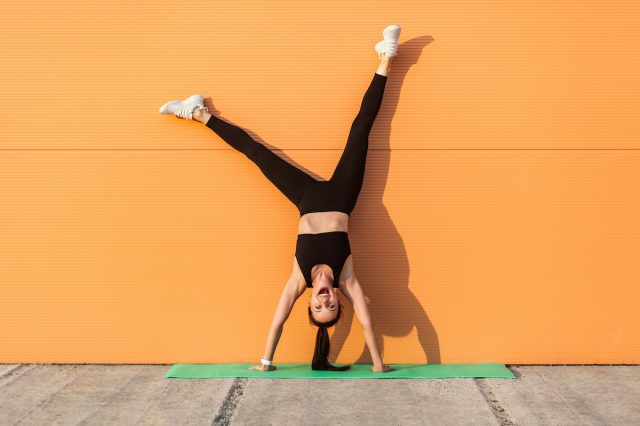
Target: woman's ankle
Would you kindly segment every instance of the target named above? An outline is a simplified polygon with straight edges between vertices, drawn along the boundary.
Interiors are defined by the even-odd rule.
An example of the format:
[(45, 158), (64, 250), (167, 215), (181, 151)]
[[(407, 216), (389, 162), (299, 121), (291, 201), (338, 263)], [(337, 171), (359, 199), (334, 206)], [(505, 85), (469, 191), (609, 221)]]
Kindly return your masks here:
[(198, 106), (193, 111), (193, 119), (202, 123), (205, 124), (211, 116), (211, 114), (209, 114), (207, 110), (202, 107)]

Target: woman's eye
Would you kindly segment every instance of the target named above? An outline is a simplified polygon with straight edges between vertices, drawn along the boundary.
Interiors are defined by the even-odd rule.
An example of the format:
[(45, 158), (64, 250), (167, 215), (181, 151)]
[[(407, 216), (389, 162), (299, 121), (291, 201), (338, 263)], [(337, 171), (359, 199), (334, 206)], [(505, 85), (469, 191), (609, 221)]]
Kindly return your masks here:
[(329, 308), (333, 308), (336, 306), (334, 305), (330, 305)]

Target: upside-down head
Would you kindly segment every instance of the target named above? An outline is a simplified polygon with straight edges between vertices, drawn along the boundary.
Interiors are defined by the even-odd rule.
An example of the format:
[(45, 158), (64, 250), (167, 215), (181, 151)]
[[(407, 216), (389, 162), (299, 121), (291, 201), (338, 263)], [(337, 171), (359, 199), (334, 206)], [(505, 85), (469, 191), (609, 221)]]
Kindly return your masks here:
[(336, 367), (329, 363), (328, 358), (330, 350), (330, 342), (327, 328), (336, 324), (341, 317), (342, 311), (342, 305), (339, 300), (337, 294), (332, 286), (332, 277), (322, 272), (315, 276), (312, 289), (312, 293), (309, 300), (308, 309), (309, 323), (318, 327), (315, 346), (314, 353), (311, 365), (313, 370), (346, 370), (350, 368), (350, 365)]

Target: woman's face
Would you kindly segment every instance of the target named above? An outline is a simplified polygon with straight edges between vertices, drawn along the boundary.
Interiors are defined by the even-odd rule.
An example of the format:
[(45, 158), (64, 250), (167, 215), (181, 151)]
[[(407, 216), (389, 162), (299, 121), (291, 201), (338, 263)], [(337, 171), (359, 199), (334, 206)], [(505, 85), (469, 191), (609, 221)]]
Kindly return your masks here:
[(311, 310), (313, 318), (321, 322), (326, 322), (335, 318), (338, 313), (339, 300), (337, 294), (332, 287), (332, 276), (322, 271), (315, 276), (311, 290), (311, 295), (309, 301), (309, 306)]

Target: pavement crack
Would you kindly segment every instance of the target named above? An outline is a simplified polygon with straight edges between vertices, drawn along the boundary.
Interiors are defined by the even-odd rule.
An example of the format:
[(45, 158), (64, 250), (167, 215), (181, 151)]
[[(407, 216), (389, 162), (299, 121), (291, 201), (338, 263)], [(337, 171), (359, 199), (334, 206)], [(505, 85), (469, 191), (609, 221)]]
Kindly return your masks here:
[(241, 399), (248, 380), (247, 378), (236, 378), (232, 384), (230, 389), (213, 421), (212, 425), (219, 426), (229, 426), (231, 418), (235, 413), (238, 405)]
[(502, 407), (490, 386), (485, 380), (474, 378), (474, 381), (477, 387), (498, 421), (500, 426), (518, 426), (511, 418), (508, 411), (503, 407)]

